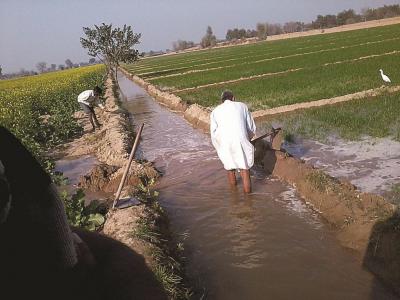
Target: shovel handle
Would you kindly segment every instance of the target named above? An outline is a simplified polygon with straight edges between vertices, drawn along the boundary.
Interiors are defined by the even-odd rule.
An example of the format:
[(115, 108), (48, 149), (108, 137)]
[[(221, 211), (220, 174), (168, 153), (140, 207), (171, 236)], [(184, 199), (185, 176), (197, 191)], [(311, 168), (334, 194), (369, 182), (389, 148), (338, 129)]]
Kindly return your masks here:
[(144, 123), (142, 123), (136, 136), (135, 141), (130, 154), (128, 162), (125, 169), (118, 189), (116, 195), (112, 208), (114, 209), (116, 204), (119, 199), (121, 192), (126, 180), (127, 175), (129, 170), (135, 153), (138, 146), (140, 137), (144, 126)]
[(275, 134), (281, 130), (280, 126), (279, 128), (272, 128), (271, 132), (264, 134), (252, 140), (251, 141), (252, 144), (256, 144), (254, 143), (259, 140), (269, 136), (272, 136), (277, 135)]

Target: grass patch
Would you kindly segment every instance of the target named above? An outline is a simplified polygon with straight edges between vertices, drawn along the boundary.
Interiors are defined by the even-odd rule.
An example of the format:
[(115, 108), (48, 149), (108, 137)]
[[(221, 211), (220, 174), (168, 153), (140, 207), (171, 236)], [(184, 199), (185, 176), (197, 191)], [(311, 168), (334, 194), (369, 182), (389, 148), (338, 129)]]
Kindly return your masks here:
[[(335, 105), (309, 109), (273, 118), (268, 121), (281, 123), (287, 135), (316, 139), (325, 142), (328, 137), (333, 135), (348, 140), (359, 140), (364, 136), (368, 136), (378, 138), (390, 137), (400, 142), (400, 92), (396, 93), (380, 95), (380, 96), (361, 99)], [(270, 122), (263, 123), (260, 127), (268, 128)]]
[[(395, 85), (400, 80), (396, 66), (400, 64), (400, 54), (385, 55), (356, 61), (351, 60), (366, 56), (382, 54), (400, 50), (400, 24), (388, 26), (322, 35), (267, 42), (194, 52), (144, 59), (133, 65), (124, 66), (130, 71), (148, 80), (160, 88), (168, 90), (172, 88), (181, 89), (268, 73), (274, 73), (302, 67), (300, 71), (266, 77), (183, 92), (177, 94), (190, 103), (197, 103), (203, 106), (212, 107), (218, 104), (221, 91), (227, 88), (233, 90), (238, 99), (247, 103), (252, 110), (264, 109), (343, 95), (381, 86), (383, 83), (378, 72), (381, 67), (391, 78)], [(344, 63), (325, 66), (326, 63), (333, 63), (338, 61), (348, 61)], [(180, 73), (194, 70), (202, 72), (178, 75)], [(176, 76), (152, 79), (153, 76), (172, 75)], [(205, 70), (217, 67), (224, 67), (216, 70)]]
[(183, 53), (176, 55), (162, 56), (143, 59), (136, 63), (128, 66), (129, 69), (136, 74), (140, 74), (152, 72), (159, 72), (167, 69), (184, 68), (190, 69), (207, 62), (214, 62), (219, 63), (232, 58), (240, 60), (247, 56), (254, 57), (260, 54), (277, 53), (284, 55), (293, 53), (297, 51), (304, 52), (312, 50), (332, 47), (337, 46), (343, 46), (366, 42), (373, 40), (382, 40), (387, 38), (396, 36), (399, 31), (399, 25), (393, 25), (376, 28), (374, 28), (314, 36), (302, 37), (291, 39), (264, 42), (248, 45), (240, 45), (231, 47), (192, 52)]
[(385, 194), (385, 198), (390, 202), (395, 205), (400, 206), (400, 183), (396, 183), (398, 184), (393, 184), (390, 190)]
[(317, 171), (310, 173), (306, 178), (308, 182), (310, 182), (313, 187), (314, 188), (319, 191), (319, 192), (328, 194), (332, 192), (336, 193), (338, 189), (338, 186), (339, 182), (335, 179), (322, 171)]
[(169, 225), (164, 211), (156, 199), (159, 193), (155, 192), (151, 192), (149, 188), (142, 186), (138, 192), (138, 197), (145, 205), (145, 212), (138, 222), (137, 227), (133, 229), (132, 233), (134, 237), (145, 242), (150, 245), (148, 251), (155, 264), (151, 266), (156, 277), (163, 286), (171, 299), (190, 299), (191, 295), (191, 291), (184, 285), (183, 250), (184, 250), (183, 243), (184, 236), (181, 236), (181, 240), (177, 241), (169, 229)]

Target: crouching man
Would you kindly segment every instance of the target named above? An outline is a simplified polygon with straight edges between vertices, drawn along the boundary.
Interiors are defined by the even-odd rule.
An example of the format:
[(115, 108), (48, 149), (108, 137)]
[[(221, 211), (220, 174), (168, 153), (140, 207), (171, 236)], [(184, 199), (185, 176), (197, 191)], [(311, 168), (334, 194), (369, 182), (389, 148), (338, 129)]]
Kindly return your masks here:
[(79, 94), (78, 98), (78, 102), (83, 110), (88, 116), (91, 124), (93, 128), (92, 131), (95, 131), (95, 127), (100, 128), (101, 124), (99, 123), (95, 113), (94, 108), (95, 106), (99, 106), (104, 111), (104, 107), (100, 102), (99, 98), (102, 91), (100, 87), (96, 86), (93, 90), (86, 90)]
[(235, 97), (231, 91), (224, 91), (221, 97), (222, 103), (213, 110), (210, 117), (210, 128), (212, 143), (217, 151), (219, 157), (228, 173), (228, 179), (231, 186), (236, 186), (236, 177), (235, 170), (240, 170), (240, 174), (243, 182), (243, 188), (245, 193), (251, 193), (250, 169), (254, 163), (254, 147), (250, 142), (251, 138), (255, 135), (256, 127), (253, 119), (247, 107), (244, 103), (235, 101)]

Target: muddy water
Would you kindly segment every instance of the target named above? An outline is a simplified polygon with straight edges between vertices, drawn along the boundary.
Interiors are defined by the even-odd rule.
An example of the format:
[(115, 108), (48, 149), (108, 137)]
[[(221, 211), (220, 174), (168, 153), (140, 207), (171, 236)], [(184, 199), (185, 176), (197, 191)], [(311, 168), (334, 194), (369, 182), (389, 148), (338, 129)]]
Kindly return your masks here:
[[(56, 160), (55, 171), (62, 172), (63, 176), (67, 178), (67, 183), (59, 187), (59, 191), (61, 192), (65, 191), (69, 194), (74, 194), (79, 187), (78, 184), (81, 176), (85, 174), (89, 173), (94, 166), (99, 163), (97, 159), (90, 155), (86, 155), (78, 157), (70, 157), (66, 159)], [(85, 201), (87, 205), (93, 200), (104, 200), (110, 197), (110, 194), (101, 191), (97, 192), (89, 191), (84, 189), (85, 195)]]
[(371, 274), (364, 270), (352, 255), (338, 245), (328, 228), (297, 196), (293, 189), (273, 179), (269, 178), (260, 170), (253, 170), (252, 177), (254, 193), (245, 197), (240, 189), (232, 190), (228, 187), (224, 172), (207, 135), (191, 127), (182, 117), (170, 112), (155, 102), (140, 88), (121, 75), (119, 83), (123, 94), (124, 105), (133, 116), (135, 124), (146, 123), (141, 144), (142, 156), (154, 163), (164, 174), (158, 187), (161, 202), (168, 212), (175, 230), (190, 233), (186, 243), (187, 270), (191, 281), (195, 284), (197, 292), (194, 298), (216, 299), (392, 299), (388, 292), (377, 282)]

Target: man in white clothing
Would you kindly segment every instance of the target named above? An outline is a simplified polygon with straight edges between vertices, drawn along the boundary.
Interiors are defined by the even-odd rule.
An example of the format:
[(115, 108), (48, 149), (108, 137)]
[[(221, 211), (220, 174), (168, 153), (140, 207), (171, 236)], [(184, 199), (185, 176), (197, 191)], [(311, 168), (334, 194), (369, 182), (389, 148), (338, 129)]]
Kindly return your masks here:
[(99, 129), (101, 125), (98, 121), (94, 110), (94, 106), (98, 106), (102, 109), (104, 110), (104, 106), (99, 102), (99, 97), (102, 91), (100, 87), (96, 86), (93, 90), (86, 90), (79, 94), (78, 99), (78, 103), (79, 103), (81, 107), (88, 116), (91, 124), (93, 128), (92, 130), (95, 131), (95, 126)]
[(231, 186), (236, 186), (236, 179), (235, 170), (239, 169), (242, 178), (244, 193), (251, 193), (251, 185), (249, 169), (254, 165), (254, 147), (249, 140), (255, 135), (256, 129), (254, 121), (246, 105), (241, 102), (236, 102), (232, 91), (224, 91), (221, 97), (222, 103), (213, 110), (210, 117), (210, 129), (212, 142), (224, 167), (228, 172), (228, 179)]

